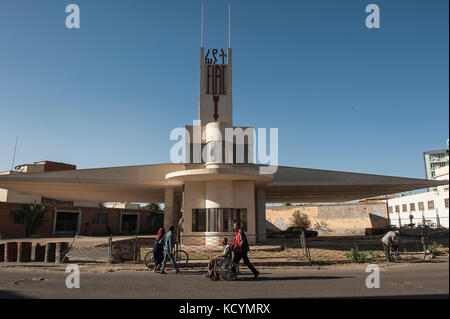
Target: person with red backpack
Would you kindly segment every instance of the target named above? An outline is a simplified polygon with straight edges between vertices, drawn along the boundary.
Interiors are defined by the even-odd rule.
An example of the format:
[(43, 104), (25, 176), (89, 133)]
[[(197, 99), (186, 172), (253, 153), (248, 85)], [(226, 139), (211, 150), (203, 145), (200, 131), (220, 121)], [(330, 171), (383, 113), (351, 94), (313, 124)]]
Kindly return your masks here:
[(234, 254), (233, 263), (238, 264), (242, 258), (245, 265), (251, 270), (254, 275), (255, 280), (261, 274), (256, 269), (251, 263), (247, 255), (250, 250), (248, 242), (244, 232), (241, 228), (239, 223), (234, 223), (233, 228), (235, 232), (233, 243), (233, 248)]

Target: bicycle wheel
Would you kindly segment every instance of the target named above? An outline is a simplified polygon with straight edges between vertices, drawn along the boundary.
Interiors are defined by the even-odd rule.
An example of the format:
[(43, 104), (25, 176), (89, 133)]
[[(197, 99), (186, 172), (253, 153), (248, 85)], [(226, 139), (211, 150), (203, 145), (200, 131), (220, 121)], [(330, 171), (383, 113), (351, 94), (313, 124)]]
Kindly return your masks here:
[(231, 261), (226, 261), (221, 264), (220, 269), (220, 274), (223, 279), (229, 281), (236, 280), (239, 273), (239, 268), (237, 264)]
[(408, 252), (407, 247), (403, 245), (399, 245), (399, 258), (398, 258), (399, 260), (402, 259), (401, 256), (402, 254), (404, 259), (408, 259)]
[(406, 248), (402, 245), (397, 245), (399, 246), (395, 249), (392, 248), (391, 251), (391, 256), (394, 262), (399, 262), (402, 260), (402, 256), (400, 255), (404, 255), (404, 257), (407, 257), (407, 252)]
[(181, 268), (186, 267), (187, 263), (188, 265), (189, 257), (186, 251), (182, 250), (177, 250), (176, 252), (175, 250), (174, 257), (175, 261), (178, 267)]
[(151, 251), (147, 253), (144, 258), (144, 263), (149, 269), (153, 269), (154, 267), (154, 259), (153, 252)]

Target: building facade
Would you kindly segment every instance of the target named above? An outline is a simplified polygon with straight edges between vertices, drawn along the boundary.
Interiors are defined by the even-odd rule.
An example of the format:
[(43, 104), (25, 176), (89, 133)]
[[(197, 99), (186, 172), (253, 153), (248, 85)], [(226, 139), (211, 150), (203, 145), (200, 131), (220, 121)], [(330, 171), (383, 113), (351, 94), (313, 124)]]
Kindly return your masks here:
[[(65, 206), (55, 205), (45, 205), (45, 213), (41, 223), (32, 236), (39, 237), (43, 237), (64, 236), (71, 237), (77, 234), (88, 236), (122, 235), (139, 234), (155, 234), (158, 228), (163, 226), (164, 213), (160, 211), (125, 209), (119, 209), (100, 207)], [(12, 213), (13, 210), (22, 208), (20, 203), (0, 203), (0, 237), (4, 239), (7, 238), (18, 238), (24, 236), (25, 228), (25, 224), (24, 219), (19, 217)]]
[[(75, 234), (90, 235), (148, 234), (156, 233), (157, 229), (163, 226), (163, 210), (142, 210), (139, 204), (123, 203), (116, 203), (103, 206), (101, 202), (64, 201), (36, 195), (31, 195), (0, 188), (0, 235), (4, 237), (20, 237), (24, 235), (24, 220), (14, 215), (11, 211), (22, 208), (20, 204), (26, 204), (34, 202), (44, 205), (46, 210), (41, 226), (36, 231), (35, 236), (71, 236)], [(16, 171), (7, 171), (0, 174), (6, 176), (27, 175), (33, 173), (55, 172), (76, 170), (76, 165), (47, 161), (16, 166)]]
[[(423, 153), (425, 169), (426, 178), (432, 180), (436, 180), (436, 170), (444, 167), (449, 166), (449, 151), (448, 147), (449, 141), (447, 138), (447, 149), (443, 149), (427, 151)], [(432, 188), (431, 190), (436, 188)]]
[[(77, 202), (119, 202), (164, 203), (164, 224), (166, 228), (179, 225), (179, 220), (183, 219), (183, 235), (214, 236), (220, 241), (220, 237), (232, 234), (233, 223), (240, 222), (251, 241), (264, 241), (266, 237), (266, 204), (287, 202), (306, 203), (336, 203), (442, 185), (444, 181), (420, 179), (284, 166), (278, 165), (277, 147), (272, 150), (277, 161), (258, 164), (254, 160), (253, 147), (256, 143), (253, 127), (233, 126), (232, 67), (232, 49), (205, 49), (202, 42), (200, 49), (200, 86), (198, 112), (198, 120), (186, 127), (179, 143), (185, 146), (185, 152), (180, 160), (171, 158), (172, 163), (74, 170), (48, 171), (31, 174), (12, 174), (0, 175), (0, 187), (11, 191), (64, 201)], [(77, 221), (81, 230), (85, 223), (80, 216)], [(121, 220), (114, 217), (118, 224)]]
[(449, 141), (447, 138), (447, 149), (437, 150), (424, 152), (424, 160), (426, 175), (428, 179), (440, 181), (447, 181), (447, 183), (442, 185), (429, 188), (428, 191), (416, 194), (391, 196), (388, 200), (389, 219), (392, 226), (401, 227), (413, 227), (422, 226), (439, 228), (442, 227), (449, 228), (449, 154), (448, 145)]
[(388, 203), (389, 219), (392, 226), (401, 227), (416, 227), (420, 226), (435, 227), (437, 228), (442, 227), (449, 228), (449, 196), (448, 185), (438, 187), (436, 190), (415, 194), (399, 196), (388, 199)]

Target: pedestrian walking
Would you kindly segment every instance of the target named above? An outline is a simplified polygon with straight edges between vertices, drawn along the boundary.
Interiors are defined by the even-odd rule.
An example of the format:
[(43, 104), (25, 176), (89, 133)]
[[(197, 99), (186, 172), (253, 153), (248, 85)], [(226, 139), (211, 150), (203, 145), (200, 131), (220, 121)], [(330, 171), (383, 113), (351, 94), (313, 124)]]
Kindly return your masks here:
[(248, 253), (250, 249), (246, 236), (244, 232), (241, 228), (240, 223), (234, 223), (233, 228), (235, 232), (233, 243), (233, 248), (234, 254), (233, 263), (238, 264), (242, 258), (245, 265), (251, 270), (253, 274), (255, 279), (259, 277), (259, 273), (256, 269), (251, 263), (248, 257)]
[(164, 256), (161, 268), (160, 274), (166, 274), (165, 270), (165, 266), (166, 264), (168, 259), (170, 259), (175, 271), (175, 273), (178, 273), (179, 271), (177, 266), (173, 255), (173, 251), (175, 246), (174, 234), (173, 233), (175, 229), (175, 227), (174, 226), (170, 226), (169, 230), (165, 236), (164, 239)]
[(157, 272), (161, 265), (163, 261), (164, 257), (164, 245), (165, 229), (161, 227), (162, 228), (159, 228), (153, 248), (154, 264), (154, 268), (153, 272)]

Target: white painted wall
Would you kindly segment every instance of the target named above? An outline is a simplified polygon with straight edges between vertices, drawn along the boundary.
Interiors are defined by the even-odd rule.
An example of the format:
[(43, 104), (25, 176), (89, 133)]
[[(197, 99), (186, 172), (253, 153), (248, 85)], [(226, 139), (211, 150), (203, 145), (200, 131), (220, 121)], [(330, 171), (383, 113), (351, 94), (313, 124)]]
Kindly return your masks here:
[(233, 187), (234, 189), (233, 181), (229, 180), (221, 180), (217, 181), (210, 181), (206, 182), (205, 192), (205, 197), (206, 201), (205, 206), (207, 208), (234, 208), (234, 198)]
[[(388, 200), (388, 207), (392, 207), (392, 211), (389, 215), (391, 225), (398, 227), (401, 222), (402, 227), (410, 223), (410, 215), (413, 215), (413, 223), (417, 226), (423, 224), (423, 216), (427, 224), (428, 223), (437, 225), (438, 218), (439, 218), (441, 226), (449, 228), (449, 208), (445, 206), (445, 199), (449, 199), (449, 192), (442, 189), (439, 190), (397, 197)], [(428, 201), (434, 201), (434, 209), (428, 209)], [(424, 202), (424, 210), (419, 210), (419, 202)], [(415, 211), (411, 211), (410, 204), (415, 203)], [(407, 205), (407, 210), (403, 212), (403, 204)], [(396, 206), (399, 206), (400, 213), (396, 212)]]
[(184, 230), (185, 234), (192, 233), (192, 209), (198, 209), (205, 208), (205, 182), (185, 182), (184, 199), (184, 210), (183, 214), (184, 224)]

